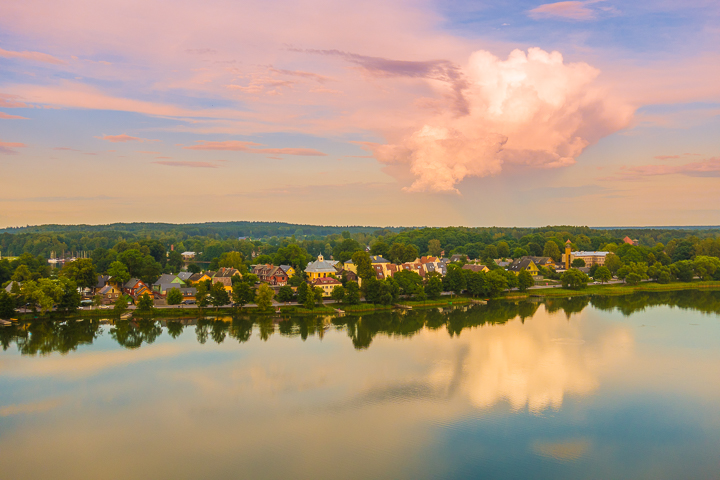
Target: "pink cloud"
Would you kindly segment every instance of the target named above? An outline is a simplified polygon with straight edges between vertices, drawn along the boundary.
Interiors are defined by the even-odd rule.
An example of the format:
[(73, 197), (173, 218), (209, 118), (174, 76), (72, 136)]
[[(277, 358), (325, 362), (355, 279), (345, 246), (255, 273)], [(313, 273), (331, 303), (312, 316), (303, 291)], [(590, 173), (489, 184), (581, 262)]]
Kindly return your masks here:
[(254, 148), (263, 145), (252, 142), (244, 141), (198, 141), (200, 145), (187, 146), (183, 147), (184, 149), (195, 150), (210, 150), (237, 151), (266, 154), (279, 154), (301, 156), (326, 156), (328, 155), (315, 149), (299, 148)]
[(0, 108), (26, 108), (29, 106), (23, 102), (17, 101), (20, 97), (16, 95), (4, 94), (0, 93)]
[(25, 148), (28, 146), (22, 143), (12, 142), (6, 142), (0, 141), (0, 153), (5, 154), (17, 154), (18, 152), (12, 149), (17, 148)]
[(101, 137), (94, 137), (104, 140), (115, 143), (134, 142), (158, 142), (159, 140), (148, 139), (137, 137), (130, 136), (126, 134), (121, 134), (119, 135), (104, 135)]
[[(460, 91), (462, 102), (453, 96), (452, 103), (455, 111), (430, 112), (419, 120), (417, 130), (396, 137), (396, 141), (385, 145), (365, 143), (363, 147), (372, 152), (379, 161), (415, 178), (408, 191), (458, 192), (455, 186), (467, 177), (483, 177), (500, 173), (506, 163), (538, 168), (556, 168), (572, 165), (585, 148), (603, 137), (628, 126), (635, 109), (597, 85), (598, 70), (585, 63), (565, 63), (560, 53), (531, 48), (527, 53), (516, 49), (504, 61), (485, 51), (477, 51), (470, 57), (469, 64), (456, 78), (463, 78), (447, 88), (457, 93), (457, 84), (466, 83)], [(464, 105), (468, 113), (459, 115), (458, 105)], [(454, 77), (449, 77), (447, 83), (455, 82)]]
[(12, 58), (36, 61), (41, 62), (61, 65), (66, 64), (66, 62), (50, 55), (45, 53), (29, 51), (24, 51), (20, 52), (4, 50), (5, 49), (0, 48), (0, 57), (14, 59)]
[(217, 168), (220, 166), (211, 162), (197, 161), (170, 161), (163, 160), (151, 162), (151, 163), (167, 166), (176, 167), (199, 168)]
[(172, 159), (172, 157), (166, 156), (159, 156), (154, 158), (158, 159)]
[(568, 1), (545, 4), (539, 6), (527, 12), (531, 18), (538, 19), (552, 17), (556, 17), (575, 20), (590, 20), (595, 18), (595, 12), (586, 5), (594, 2)]
[(19, 116), (15, 115), (11, 115), (3, 112), (0, 112), (0, 119), (29, 119), (26, 117)]
[(64, 151), (71, 151), (80, 152), (80, 150), (69, 147), (54, 147), (53, 150)]
[(630, 167), (622, 167), (617, 176), (605, 178), (607, 180), (637, 180), (646, 177), (666, 175), (681, 175), (693, 177), (720, 177), (720, 157), (715, 157), (704, 160), (675, 166), (669, 165), (650, 165)]

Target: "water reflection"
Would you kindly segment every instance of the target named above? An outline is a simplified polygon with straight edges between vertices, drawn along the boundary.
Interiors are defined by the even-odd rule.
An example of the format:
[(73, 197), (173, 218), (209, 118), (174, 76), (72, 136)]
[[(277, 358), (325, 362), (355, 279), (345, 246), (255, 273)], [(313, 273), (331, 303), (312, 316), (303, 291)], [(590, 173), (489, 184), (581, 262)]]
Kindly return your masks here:
[(612, 297), (596, 296), (515, 301), (497, 301), (484, 305), (446, 309), (383, 312), (340, 317), (328, 316), (229, 316), (156, 321), (150, 320), (135, 320), (115, 321), (107, 320), (35, 321), (23, 324), (0, 328), (0, 343), (4, 351), (15, 345), (22, 355), (42, 355), (54, 352), (67, 353), (94, 342), (101, 334), (101, 325), (112, 323), (109, 333), (112, 339), (125, 348), (134, 349), (153, 343), (165, 332), (172, 338), (178, 338), (186, 328), (194, 328), (198, 344), (204, 344), (209, 340), (220, 345), (228, 337), (240, 343), (248, 342), (252, 336), (253, 327), (257, 327), (259, 340), (266, 341), (275, 333), (288, 337), (300, 337), (303, 341), (314, 336), (322, 338), (329, 327), (346, 331), (356, 349), (368, 349), (376, 337), (411, 337), (426, 328), (430, 330), (445, 329), (450, 336), (459, 336), (466, 330), (485, 325), (503, 324), (516, 317), (524, 321), (534, 316), (541, 304), (548, 313), (563, 312), (568, 319), (590, 306), (602, 311), (617, 311), (626, 316), (660, 305), (706, 313), (720, 314), (720, 291), (684, 291), (680, 292), (644, 293)]
[(670, 294), (493, 303), (449, 310), (424, 310), (339, 317), (216, 317), (162, 321), (129, 321), (35, 322), (0, 330), (4, 352), (0, 352), (0, 469), (7, 478), (199, 478), (588, 478), (717, 478), (718, 466), (713, 456), (720, 447), (720, 417), (715, 406), (720, 399), (718, 350), (720, 322), (692, 311), (720, 313), (720, 295), (714, 292), (683, 292)]

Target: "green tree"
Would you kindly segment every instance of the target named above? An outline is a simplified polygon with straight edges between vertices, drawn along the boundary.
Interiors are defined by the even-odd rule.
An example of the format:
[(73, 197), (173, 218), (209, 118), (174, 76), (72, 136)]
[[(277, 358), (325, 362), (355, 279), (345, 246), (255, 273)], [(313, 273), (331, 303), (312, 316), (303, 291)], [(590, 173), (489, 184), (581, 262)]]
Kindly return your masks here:
[(121, 315), (127, 311), (128, 302), (128, 298), (124, 295), (120, 295), (116, 300), (114, 303), (114, 310), (115, 314)]
[(385, 257), (388, 255), (389, 247), (381, 238), (374, 242), (371, 246), (371, 254), (378, 256)]
[(182, 268), (184, 262), (182, 255), (179, 251), (173, 250), (168, 253), (167, 261), (167, 265), (175, 272), (179, 272)]
[(168, 305), (177, 305), (181, 304), (183, 300), (183, 296), (181, 292), (178, 288), (170, 288), (166, 293), (166, 300)]
[(254, 293), (252, 287), (247, 282), (243, 282), (233, 284), (232, 296), (234, 303), (239, 304), (241, 308), (245, 305), (254, 301)]
[(589, 281), (589, 277), (582, 272), (576, 269), (570, 269), (563, 273), (560, 280), (564, 288), (577, 289), (585, 288)]
[(274, 295), (274, 291), (268, 284), (262, 283), (258, 288), (256, 298), (256, 303), (260, 311), (266, 311), (272, 307), (272, 300)]
[(637, 285), (640, 283), (641, 279), (640, 275), (636, 273), (632, 272), (630, 272), (625, 278), (626, 283), (630, 285)]
[(57, 305), (57, 310), (62, 312), (69, 313), (75, 312), (80, 307), (81, 297), (76, 282), (68, 278), (61, 277), (57, 280), (59, 283), (63, 293), (56, 299)]
[(200, 267), (196, 264), (194, 263), (190, 263), (187, 268), (188, 271), (193, 274), (198, 273), (199, 273), (202, 271)]
[(519, 273), (518, 278), (518, 287), (520, 291), (528, 291), (526, 290), (534, 285), (534, 280), (531, 274), (526, 270), (524, 270)]
[(370, 278), (375, 278), (375, 272), (372, 266), (369, 254), (363, 251), (357, 251), (352, 255), (352, 260), (355, 265), (357, 269), (357, 273), (358, 277), (364, 281)]
[(198, 282), (196, 289), (196, 301), (197, 305), (201, 308), (205, 308), (209, 304), (210, 300), (210, 294), (212, 287), (212, 283), (209, 279), (204, 281)]
[(510, 248), (508, 243), (503, 241), (504, 242), (499, 242), (497, 245), (497, 252), (499, 257), (501, 258), (505, 258), (510, 256)]
[(444, 290), (452, 292), (457, 295), (461, 293), (466, 287), (466, 279), (461, 268), (456, 265), (448, 265), (448, 270), (446, 275), (443, 279)]
[(0, 319), (8, 319), (13, 317), (15, 313), (15, 301), (13, 297), (7, 292), (3, 289), (0, 289)]
[(543, 250), (543, 256), (547, 257), (551, 257), (554, 261), (559, 262), (561, 259), (561, 253), (557, 243), (549, 239), (545, 244)]
[(416, 272), (409, 270), (401, 270), (393, 275), (393, 279), (398, 283), (401, 295), (415, 295), (422, 287), (423, 281), (421, 276)]
[(97, 283), (97, 277), (95, 269), (91, 259), (85, 259), (81, 258), (81, 259), (66, 263), (59, 274), (72, 280), (81, 288), (93, 288)]
[(431, 276), (428, 280), (427, 284), (425, 287), (425, 292), (428, 298), (432, 299), (436, 299), (440, 298), (443, 288), (443, 284), (441, 278), (437, 276)]
[(304, 305), (307, 298), (309, 288), (310, 288), (306, 282), (303, 282), (297, 289), (296, 294), (297, 292), (297, 300), (299, 304), (303, 304)]
[(671, 270), (678, 279), (683, 282), (690, 282), (693, 280), (694, 272), (694, 265), (692, 261), (688, 260), (682, 260), (676, 262), (671, 265)]
[(604, 266), (609, 269), (612, 274), (616, 274), (619, 269), (623, 267), (623, 263), (619, 256), (612, 253), (607, 255), (605, 261)]
[(360, 303), (360, 291), (359, 286), (356, 282), (350, 281), (345, 285), (346, 293), (346, 302), (351, 305), (355, 305)]
[(486, 294), (490, 297), (494, 297), (499, 295), (503, 292), (508, 288), (508, 283), (507, 277), (502, 270), (493, 270), (485, 274), (486, 288)]
[(345, 294), (346, 296), (345, 288), (342, 286), (336, 286), (331, 293), (331, 298), (338, 303), (343, 303), (345, 300)]
[(594, 276), (595, 280), (600, 280), (603, 284), (608, 281), (612, 279), (612, 274), (608, 268), (604, 266), (602, 266), (598, 268), (597, 269)]
[(572, 260), (571, 266), (574, 268), (578, 268), (585, 267), (586, 265), (586, 263), (584, 259), (580, 258), (576, 258)]
[(291, 286), (286, 285), (279, 288), (277, 296), (277, 300), (283, 303), (287, 303), (293, 300), (294, 296), (294, 293)]
[(244, 262), (244, 257), (242, 253), (235, 251), (225, 252), (219, 257), (218, 266), (228, 268), (234, 268), (241, 272), (247, 271), (247, 268)]
[(129, 281), (131, 277), (127, 267), (125, 264), (119, 261), (114, 261), (116, 262), (111, 263), (108, 269), (107, 274), (111, 276), (111, 281), (115, 283), (120, 288)]
[(307, 309), (314, 309), (316, 302), (316, 298), (314, 289), (311, 285), (307, 287), (302, 303), (303, 307)]
[(496, 258), (498, 258), (499, 253), (497, 248), (493, 245), (487, 245), (483, 251), (482, 257), (483, 261), (488, 262), (488, 263)]
[(431, 239), (428, 243), (428, 249), (429, 255), (436, 257), (439, 257), (442, 251), (441, 242), (437, 239)]
[(146, 292), (141, 296), (138, 300), (137, 306), (138, 310), (145, 312), (152, 310), (154, 307), (154, 302), (152, 297)]
[(97, 294), (93, 296), (92, 302), (94, 307), (96, 307), (96, 308), (101, 306), (103, 302), (103, 296), (99, 294)]
[(221, 306), (223, 306), (230, 303), (229, 295), (222, 282), (215, 282), (210, 290), (209, 299), (210, 304), (216, 307), (216, 309)]

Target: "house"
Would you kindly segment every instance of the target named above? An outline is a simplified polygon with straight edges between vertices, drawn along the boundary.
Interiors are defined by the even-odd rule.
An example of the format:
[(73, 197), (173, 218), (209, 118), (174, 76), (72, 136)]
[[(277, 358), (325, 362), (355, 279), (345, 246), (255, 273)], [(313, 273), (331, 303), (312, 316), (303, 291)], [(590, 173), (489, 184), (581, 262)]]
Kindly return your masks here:
[(115, 285), (108, 283), (105, 287), (101, 288), (96, 294), (102, 296), (102, 300), (103, 304), (110, 304), (115, 302), (122, 294), (121, 290), (116, 287)]
[(177, 276), (170, 274), (162, 274), (159, 278), (153, 285), (153, 290), (160, 293), (165, 294), (168, 289), (173, 288), (178, 288), (182, 287), (187, 284)]
[(325, 278), (339, 274), (336, 265), (339, 263), (335, 261), (326, 261), (320, 253), (316, 261), (308, 263), (305, 271), (311, 283), (318, 278)]
[(181, 254), (183, 259), (183, 260), (188, 261), (192, 260), (195, 258), (196, 254), (196, 252), (190, 251), (186, 251)]
[(514, 273), (518, 275), (523, 271), (528, 271), (534, 278), (540, 274), (539, 270), (536, 265), (530, 257), (522, 257), (516, 260), (509, 266), (508, 266), (507, 270)]
[(514, 262), (503, 259), (494, 259), (495, 264), (500, 267), (502, 268), (506, 268), (512, 264)]
[(551, 257), (535, 256), (529, 256), (528, 258), (532, 259), (535, 264), (539, 267), (550, 268), (555, 269), (556, 265), (554, 261)]
[(487, 266), (483, 265), (475, 264), (465, 264), (462, 268), (462, 269), (469, 270), (475, 272), (489, 272), (490, 270)]
[(178, 278), (179, 278), (186, 283), (193, 274), (190, 272), (181, 272), (178, 274)]
[(347, 280), (356, 282), (358, 281), (358, 277), (356, 273), (352, 271), (343, 269), (339, 273), (338, 271), (337, 277), (342, 278), (343, 274)]
[(152, 291), (145, 283), (140, 280), (136, 278), (132, 278), (124, 284), (123, 288), (123, 292), (131, 296), (135, 299), (139, 298), (141, 296), (145, 293), (152, 295)]
[(637, 246), (639, 243), (640, 242), (636, 239), (634, 240), (627, 236), (623, 239), (624, 244), (625, 243), (631, 245)]
[(318, 278), (312, 282), (312, 287), (319, 287), (323, 289), (323, 297), (330, 297), (334, 289), (338, 286), (342, 286), (342, 283), (336, 279), (331, 277), (324, 277)]
[(462, 260), (463, 258), (467, 259), (467, 255), (461, 254), (453, 254), (450, 258), (450, 262), (458, 262)]
[(211, 279), (213, 278), (205, 273), (196, 273), (191, 275), (188, 279), (186, 283), (189, 283), (196, 284), (200, 282), (208, 280), (213, 280)]
[(222, 267), (218, 269), (218, 271), (214, 273), (213, 278), (218, 277), (231, 277), (235, 275), (241, 275), (239, 271), (239, 270), (236, 269), (231, 267)]
[(13, 289), (16, 289), (16, 292), (20, 290), (22, 284), (18, 282), (14, 281), (12, 281), (5, 287), (5, 291), (9, 293), (13, 293)]
[(93, 290), (93, 293), (96, 294), (108, 284), (111, 278), (111, 276), (107, 275), (98, 275), (98, 280)]
[(270, 264), (266, 264), (264, 265), (254, 265), (252, 271), (262, 282), (267, 283), (273, 286), (283, 286), (287, 284), (289, 278), (284, 269)]
[(290, 278), (294, 276), (296, 272), (294, 268), (292, 266), (288, 265), (280, 265), (279, 268), (280, 268), (284, 271), (288, 278)]
[(570, 254), (569, 262), (566, 262), (567, 257), (567, 253), (563, 255), (563, 261), (572, 266), (572, 262), (577, 259), (582, 259), (585, 263), (585, 267), (591, 267), (595, 265), (602, 266), (604, 265), (607, 255), (611, 252), (603, 251), (577, 251), (568, 253)]

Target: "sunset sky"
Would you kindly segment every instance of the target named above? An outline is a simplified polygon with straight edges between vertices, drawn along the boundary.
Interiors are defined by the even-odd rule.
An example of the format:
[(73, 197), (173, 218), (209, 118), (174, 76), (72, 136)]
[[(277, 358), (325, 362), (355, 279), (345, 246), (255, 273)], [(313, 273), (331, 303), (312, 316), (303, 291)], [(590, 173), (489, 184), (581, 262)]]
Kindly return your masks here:
[(188, 222), (255, 220), (321, 224), (515, 226), (578, 224), (594, 226), (720, 225), (720, 2), (708, 0), (570, 1), (547, 3), (528, 1), (383, 1), (345, 2), (324, 0), (206, 1), (0, 0), (0, 227), (47, 223), (104, 223), (141, 221)]

